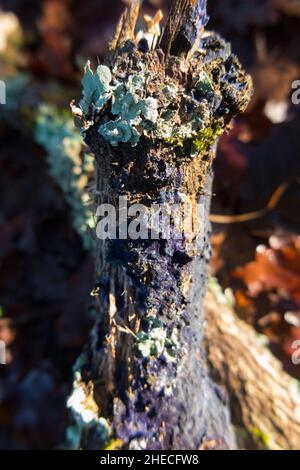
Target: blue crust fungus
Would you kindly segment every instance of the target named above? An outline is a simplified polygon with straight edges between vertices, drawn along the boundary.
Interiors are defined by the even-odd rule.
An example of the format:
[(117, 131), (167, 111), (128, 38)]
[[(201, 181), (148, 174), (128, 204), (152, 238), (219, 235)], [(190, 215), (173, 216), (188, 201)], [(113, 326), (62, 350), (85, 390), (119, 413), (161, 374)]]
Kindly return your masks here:
[[(83, 137), (95, 156), (97, 187), (97, 204), (116, 204), (119, 197), (127, 196), (128, 204), (139, 203), (148, 209), (154, 204), (164, 204), (172, 220), (174, 204), (191, 206), (193, 222), (200, 221), (200, 233), (185, 232), (183, 238), (177, 239), (173, 223), (167, 238), (159, 230), (156, 239), (133, 239), (125, 237), (97, 241), (96, 273), (99, 295), (97, 299), (99, 314), (82, 360), (76, 372), (81, 378), (76, 387), (93, 383), (92, 393), (98, 407), (98, 414), (108, 422), (113, 438), (122, 440), (126, 449), (198, 449), (209, 436), (222, 436), (226, 447), (234, 447), (227, 406), (216, 386), (209, 378), (202, 349), (203, 323), (203, 296), (206, 290), (207, 266), (210, 254), (208, 217), (210, 201), (211, 167), (218, 137), (229, 128), (232, 118), (247, 107), (251, 93), (251, 79), (246, 75), (226, 42), (216, 34), (202, 31), (207, 22), (206, 1), (177, 0), (162, 38), (151, 42), (147, 33), (148, 44), (158, 44), (148, 48), (142, 47), (134, 32), (138, 9), (137, 1), (123, 15), (104, 64), (95, 69), (88, 62), (83, 79), (83, 97), (79, 105), (80, 124)], [(80, 448), (90, 447), (92, 430), (90, 426), (81, 436)]]

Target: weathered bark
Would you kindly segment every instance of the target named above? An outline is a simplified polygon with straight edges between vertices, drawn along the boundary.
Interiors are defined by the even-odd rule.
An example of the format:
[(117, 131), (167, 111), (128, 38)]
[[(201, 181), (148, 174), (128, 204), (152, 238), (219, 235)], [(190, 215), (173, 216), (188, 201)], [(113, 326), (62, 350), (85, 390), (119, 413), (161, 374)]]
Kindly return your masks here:
[[(189, 203), (195, 226), (200, 220), (200, 230), (185, 232), (183, 239), (178, 239), (178, 226), (171, 225), (170, 236), (164, 238), (160, 232), (156, 239), (142, 240), (123, 239), (99, 241), (96, 256), (98, 315), (90, 342), (77, 367), (74, 393), (69, 402), (81, 427), (80, 446), (84, 448), (100, 448), (109, 437), (114, 437), (124, 448), (141, 449), (199, 449), (213, 445), (222, 448), (235, 447), (226, 400), (216, 384), (212, 383), (206, 370), (203, 349), (203, 297), (206, 291), (207, 269), (210, 254), (208, 217), (210, 204), (211, 166), (217, 137), (226, 127), (234, 115), (245, 107), (248, 101), (251, 85), (224, 41), (212, 35), (204, 40), (199, 51), (189, 55), (195, 37), (199, 41), (199, 27), (206, 23), (206, 1), (175, 1), (175, 14), (182, 3), (189, 4), (188, 16), (176, 16), (176, 27), (179, 34), (171, 33), (166, 44), (162, 37), (162, 49), (145, 51), (145, 40), (140, 48), (134, 45), (133, 20), (136, 16), (136, 6), (126, 13), (121, 21), (124, 33), (118, 31), (106, 63), (113, 72), (113, 79), (126, 88), (132, 76), (143, 75), (145, 82), (139, 93), (158, 102), (157, 122), (141, 111), (142, 123), (136, 124), (140, 136), (135, 146), (125, 142), (129, 137), (121, 136), (118, 144), (111, 140), (119, 131), (111, 121), (114, 110), (109, 101), (97, 114), (85, 113), (82, 125), (86, 141), (95, 155), (96, 163), (98, 204), (109, 203), (117, 207), (119, 196), (127, 196), (129, 205), (139, 203), (149, 208), (154, 204), (164, 204), (167, 212), (172, 215), (172, 204), (180, 204), (182, 216), (181, 231), (185, 223), (183, 204)], [(84, 420), (81, 415), (88, 409), (95, 419)], [(107, 121), (114, 130), (113, 137), (108, 132)], [(162, 117), (168, 108), (172, 117)], [(122, 126), (129, 130), (123, 114)], [(167, 25), (173, 25), (172, 14)], [(191, 22), (193, 10), (197, 15)], [(164, 135), (166, 125), (170, 134)], [(192, 23), (187, 29), (186, 19)], [(81, 395), (80, 405), (75, 400)], [(123, 26), (126, 20), (131, 27)]]
[(205, 342), (209, 367), (213, 378), (226, 389), (230, 398), (230, 405), (233, 424), (235, 425), (239, 446), (248, 449), (267, 448), (271, 449), (298, 450), (300, 446), (300, 394), (296, 384), (292, 380), (288, 374), (283, 371), (281, 363), (270, 353), (268, 346), (264, 344), (252, 328), (237, 317), (233, 310), (224, 304), (224, 299), (219, 299), (211, 290), (206, 296), (205, 305), (206, 315)]

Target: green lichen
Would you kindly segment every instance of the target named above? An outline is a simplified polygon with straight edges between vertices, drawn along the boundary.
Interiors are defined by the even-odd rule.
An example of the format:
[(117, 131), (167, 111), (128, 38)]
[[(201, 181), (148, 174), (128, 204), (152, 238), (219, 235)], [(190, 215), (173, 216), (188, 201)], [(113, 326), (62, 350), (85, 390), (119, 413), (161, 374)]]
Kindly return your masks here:
[(193, 128), (193, 123), (189, 122), (181, 125), (175, 124), (172, 116), (168, 122), (165, 115), (158, 121), (156, 133), (159, 138), (165, 142), (175, 146), (183, 148), (192, 141), (191, 139), (195, 138), (199, 131), (199, 129), (195, 130)]
[(175, 85), (171, 83), (163, 86), (162, 91), (163, 95), (170, 101), (171, 101), (175, 100), (178, 94), (178, 89)]
[(116, 117), (116, 119), (100, 126), (99, 133), (113, 146), (117, 146), (119, 142), (125, 143), (129, 143), (133, 146), (138, 144), (140, 136), (147, 127), (145, 120), (155, 124), (158, 115), (157, 104), (157, 100), (151, 97), (142, 99), (143, 94), (144, 80), (142, 76), (137, 75), (129, 77), (128, 84), (121, 84), (112, 90), (112, 112)]
[(149, 97), (144, 100), (142, 100), (140, 104), (141, 110), (141, 112), (145, 119), (150, 121), (155, 124), (158, 118), (158, 103), (156, 99), (151, 97)]
[[(20, 128), (20, 132), (33, 132), (34, 138), (47, 151), (47, 160), (49, 167), (49, 172), (61, 189), (67, 203), (71, 208), (72, 221), (75, 229), (81, 236), (86, 249), (93, 249), (94, 243), (89, 232), (94, 226), (93, 214), (88, 205), (89, 197), (86, 184), (93, 173), (93, 157), (85, 150), (80, 133), (75, 127), (69, 111), (63, 110), (44, 104), (37, 108), (37, 104), (41, 99), (39, 94), (32, 90), (32, 84), (28, 75), (24, 74), (19, 74), (6, 80), (7, 103), (5, 106), (0, 106), (0, 118), (11, 125)], [(47, 90), (47, 97), (51, 102), (52, 94), (55, 98), (58, 88)]]
[(129, 76), (127, 82), (113, 81), (111, 72), (109, 68), (100, 64), (94, 74), (89, 61), (86, 63), (84, 76), (82, 81), (83, 89), (83, 97), (80, 103), (81, 108), (86, 119), (93, 116), (95, 111), (99, 112), (111, 99), (111, 111), (115, 119), (99, 125), (99, 133), (103, 137), (114, 147), (121, 143), (129, 143), (133, 146), (137, 145), (140, 137), (144, 130), (148, 129), (149, 125), (147, 122), (154, 124), (158, 116), (157, 101), (154, 97), (145, 97), (145, 76), (138, 74)]
[(126, 90), (125, 86), (121, 85), (117, 87), (113, 95), (112, 113), (117, 116), (117, 118), (121, 119), (129, 124), (135, 125), (139, 124), (140, 120), (141, 108), (140, 103), (138, 97), (129, 91)]
[(72, 118), (67, 112), (60, 112), (54, 108), (46, 105), (41, 105), (38, 111), (35, 129), (35, 137), (38, 143), (44, 147), (47, 152), (47, 159), (49, 166), (49, 172), (63, 192), (66, 201), (71, 209), (73, 223), (75, 230), (81, 235), (85, 249), (93, 249), (94, 244), (90, 234), (91, 229), (95, 225), (91, 208), (87, 206), (88, 194), (86, 187), (89, 178), (93, 171), (93, 161), (92, 156), (85, 151), (80, 133), (74, 126)]
[(120, 142), (125, 143), (131, 142), (133, 146), (136, 145), (139, 139), (139, 135), (134, 127), (129, 125), (125, 120), (119, 119), (115, 121), (110, 121), (104, 124), (99, 127), (99, 133), (108, 141), (109, 141), (112, 146), (117, 146)]
[(91, 70), (90, 63), (86, 65), (83, 83), (83, 99), (81, 103), (84, 116), (81, 125), (84, 132), (94, 125), (98, 126), (100, 135), (113, 147), (123, 144), (137, 145), (142, 136), (149, 140), (182, 148), (182, 154), (191, 157), (209, 153), (216, 142), (218, 137), (227, 126), (231, 118), (246, 107), (251, 90), (251, 81), (243, 72), (238, 62), (233, 56), (229, 58), (230, 53), (224, 41), (214, 35), (206, 38), (201, 49), (192, 57), (186, 70), (180, 72), (180, 62), (173, 58), (165, 71), (160, 66), (161, 58), (158, 51), (151, 51), (141, 60), (141, 52), (128, 45), (114, 57), (112, 72), (106, 66), (99, 66), (95, 73)]
[(177, 349), (176, 341), (174, 339), (167, 336), (167, 333), (160, 321), (152, 317), (148, 317), (148, 327), (147, 331), (141, 331), (137, 336), (137, 349), (140, 355), (145, 358), (148, 357), (156, 357), (161, 356), (163, 353), (167, 359), (172, 360), (175, 358)]
[[(101, 136), (114, 147), (122, 143), (128, 143), (135, 147), (138, 143), (141, 135), (153, 136), (173, 145), (183, 147), (190, 142), (191, 155), (197, 154), (208, 151), (221, 133), (221, 126), (215, 128), (206, 126), (210, 119), (206, 106), (198, 102), (193, 97), (186, 95), (172, 82), (163, 84), (161, 91), (162, 100), (160, 104), (156, 97), (146, 95), (146, 88), (147, 77), (145, 71), (142, 73), (130, 74), (127, 80), (115, 78), (108, 67), (99, 64), (94, 74), (89, 61), (85, 67), (85, 73), (82, 81), (83, 89), (83, 97), (80, 103), (85, 119), (94, 118), (94, 113), (99, 111), (107, 104), (115, 118), (101, 123), (98, 129)], [(205, 96), (214, 92), (214, 86), (210, 77), (206, 72), (201, 71), (194, 90)], [(183, 100), (182, 105), (178, 107), (179, 99)]]
[(94, 109), (101, 110), (105, 104), (111, 97), (111, 90), (110, 83), (112, 79), (111, 73), (109, 68), (103, 65), (98, 66), (95, 73), (92, 71), (90, 61), (88, 61), (85, 67), (84, 72), (85, 72), (82, 80), (83, 92), (83, 97), (80, 103), (82, 109), (84, 114), (87, 116), (91, 109), (92, 108), (94, 112)]
[(198, 82), (197, 82), (195, 87), (197, 91), (204, 95), (214, 92), (214, 87), (213, 83), (211, 79), (207, 73), (203, 71), (200, 72), (200, 73)]
[(89, 430), (91, 430), (95, 439), (99, 444), (99, 448), (104, 448), (111, 439), (112, 437), (112, 430), (110, 425), (104, 417), (98, 416), (98, 406), (95, 401), (91, 390), (86, 386), (82, 380), (81, 374), (79, 371), (75, 371), (75, 378), (73, 386), (73, 390), (67, 402), (67, 407), (71, 410), (74, 420), (74, 424), (67, 429), (67, 436), (68, 447), (75, 450), (80, 448), (80, 444), (84, 433)]
[(149, 333), (141, 332), (139, 333), (137, 346), (139, 351), (143, 357), (156, 356), (161, 355), (165, 347), (166, 333), (163, 329), (159, 328), (155, 328), (154, 330)]

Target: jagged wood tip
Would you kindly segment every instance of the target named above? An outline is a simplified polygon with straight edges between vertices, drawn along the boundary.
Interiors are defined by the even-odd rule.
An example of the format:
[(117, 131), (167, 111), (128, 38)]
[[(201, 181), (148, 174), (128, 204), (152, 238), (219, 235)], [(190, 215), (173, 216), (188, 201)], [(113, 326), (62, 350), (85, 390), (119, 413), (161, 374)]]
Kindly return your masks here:
[[(201, 37), (208, 20), (207, 13), (207, 0), (174, 0), (170, 12), (160, 43), (158, 40), (160, 33), (160, 22), (163, 16), (160, 9), (153, 18), (147, 16), (143, 17), (146, 24), (145, 34), (153, 34), (153, 43), (149, 45), (149, 49), (156, 48), (157, 42), (166, 55), (185, 56), (190, 56), (198, 46)], [(110, 49), (115, 50), (129, 40), (136, 44), (146, 35), (141, 31), (135, 36), (135, 30), (140, 10), (140, 0), (133, 0), (130, 7), (125, 10), (120, 19), (113, 39), (110, 44)]]
[(114, 50), (124, 43), (128, 40), (134, 41), (135, 35), (135, 30), (140, 10), (140, 0), (133, 0), (130, 7), (125, 9), (118, 23), (114, 37), (110, 44), (110, 49)]
[(187, 55), (197, 44), (208, 20), (207, 11), (207, 0), (174, 0), (171, 9), (169, 17), (160, 44), (160, 46), (167, 56), (169, 54), (180, 56), (181, 55)]

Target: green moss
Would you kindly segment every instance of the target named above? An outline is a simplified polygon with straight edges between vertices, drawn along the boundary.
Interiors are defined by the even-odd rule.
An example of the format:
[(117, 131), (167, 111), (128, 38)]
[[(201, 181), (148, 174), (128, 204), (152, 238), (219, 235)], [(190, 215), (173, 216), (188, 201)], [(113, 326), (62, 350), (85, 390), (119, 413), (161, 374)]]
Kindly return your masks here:
[(178, 137), (168, 137), (170, 138), (166, 138), (165, 141), (166, 143), (172, 145), (170, 146), (182, 148), (184, 147), (184, 144), (187, 139), (185, 139)]
[(186, 152), (190, 153), (192, 157), (202, 154), (208, 153), (216, 142), (218, 138), (223, 132), (222, 126), (217, 125), (216, 127), (208, 127), (200, 130), (195, 138), (189, 137), (187, 138), (179, 136), (175, 136), (169, 137), (164, 139), (164, 142), (172, 146), (186, 149)]
[(207, 127), (199, 131), (198, 135), (192, 142), (192, 155), (203, 154), (209, 152), (210, 150), (216, 142), (218, 138), (223, 132), (222, 126), (217, 125), (216, 127)]
[(253, 436), (255, 441), (257, 441), (259, 445), (261, 445), (264, 449), (268, 450), (272, 447), (270, 447), (270, 442), (269, 438), (266, 433), (259, 429), (259, 428), (255, 428), (252, 430), (252, 434)]

